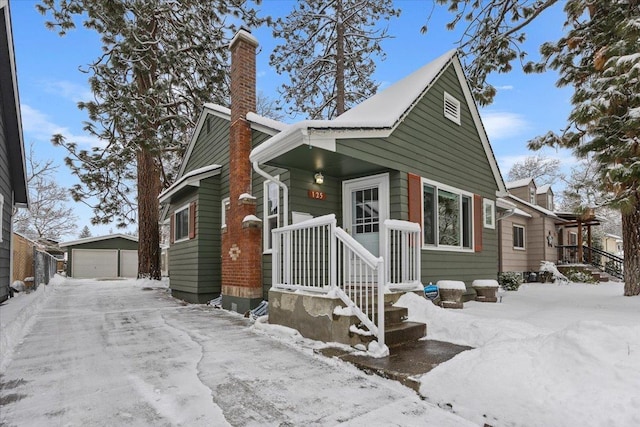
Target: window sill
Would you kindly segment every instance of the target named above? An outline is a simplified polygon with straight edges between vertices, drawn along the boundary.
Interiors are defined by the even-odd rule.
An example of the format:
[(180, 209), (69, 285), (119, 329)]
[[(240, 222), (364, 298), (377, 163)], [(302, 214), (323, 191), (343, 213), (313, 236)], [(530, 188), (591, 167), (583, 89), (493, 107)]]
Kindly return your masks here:
[(453, 247), (433, 246), (424, 246), (420, 249), (430, 251), (451, 252), (468, 253), (474, 253), (474, 249), (472, 248), (459, 248)]

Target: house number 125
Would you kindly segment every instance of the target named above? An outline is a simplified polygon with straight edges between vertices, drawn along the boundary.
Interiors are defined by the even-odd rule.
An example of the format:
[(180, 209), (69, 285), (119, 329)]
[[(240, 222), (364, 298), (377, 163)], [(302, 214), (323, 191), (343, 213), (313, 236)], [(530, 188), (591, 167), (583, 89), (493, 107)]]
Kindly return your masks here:
[(319, 191), (312, 190), (308, 190), (308, 197), (312, 199), (321, 200), (325, 200), (326, 198), (326, 193)]

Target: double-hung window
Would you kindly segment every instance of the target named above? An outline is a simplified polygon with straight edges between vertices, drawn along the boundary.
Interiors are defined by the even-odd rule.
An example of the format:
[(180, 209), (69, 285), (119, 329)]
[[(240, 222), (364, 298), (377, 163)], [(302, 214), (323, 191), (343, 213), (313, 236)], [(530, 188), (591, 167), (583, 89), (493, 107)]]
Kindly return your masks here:
[(174, 237), (175, 242), (188, 239), (189, 235), (189, 204), (180, 209), (175, 212)]
[(422, 183), (423, 189), (423, 243), (426, 248), (433, 248), (455, 250), (473, 250), (473, 194), (458, 189), (423, 179)]
[(513, 224), (513, 245), (514, 249), (525, 250), (525, 227), (521, 225)]
[(264, 181), (264, 218), (263, 222), (264, 226), (264, 234), (263, 238), (264, 244), (264, 251), (269, 253), (272, 249), (272, 230), (273, 230), (279, 227), (280, 204), (280, 187), (275, 183), (271, 181)]

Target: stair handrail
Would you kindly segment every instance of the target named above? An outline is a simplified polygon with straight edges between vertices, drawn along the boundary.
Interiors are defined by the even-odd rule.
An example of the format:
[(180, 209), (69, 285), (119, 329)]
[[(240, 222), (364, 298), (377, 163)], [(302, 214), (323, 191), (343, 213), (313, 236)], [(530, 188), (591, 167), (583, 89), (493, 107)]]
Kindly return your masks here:
[[(592, 260), (589, 264), (602, 270), (611, 275), (620, 279), (623, 279), (622, 267), (624, 262), (624, 259), (606, 251), (585, 245), (583, 245), (583, 260), (575, 260), (579, 262), (589, 263), (584, 259), (587, 253), (589, 252), (600, 255), (602, 257), (606, 258), (620, 268), (609, 268), (606, 266)], [(564, 251), (568, 249), (577, 251), (579, 245), (558, 245), (557, 249), (563, 253), (557, 256), (562, 260), (564, 257)]]
[[(375, 256), (344, 230), (336, 225), (335, 214), (329, 214), (272, 230), (273, 247), (272, 252), (272, 286), (276, 288), (286, 288), (306, 290), (325, 293), (334, 292), (378, 341), (380, 346), (385, 346), (384, 305), (385, 277), (384, 270), (384, 258)], [(323, 265), (329, 272), (329, 281), (320, 286), (314, 282), (314, 286), (308, 286), (302, 283), (294, 283), (295, 275), (292, 270), (298, 261), (294, 259), (299, 253), (293, 250), (295, 245), (300, 242), (291, 236), (291, 232), (303, 232), (313, 229), (320, 229), (327, 226), (331, 237), (328, 242), (322, 242), (325, 248), (329, 253), (326, 259), (329, 265)], [(366, 301), (371, 301), (371, 307), (362, 307), (350, 297), (346, 287), (353, 283), (348, 280), (339, 280), (338, 275), (339, 263), (338, 252), (344, 253), (344, 249), (338, 248), (339, 244), (343, 244), (346, 249), (365, 265), (375, 272), (376, 288), (375, 292), (366, 286), (362, 288), (372, 294), (367, 294)], [(374, 304), (373, 295), (377, 293), (377, 299)], [(377, 317), (377, 325), (373, 319)]]

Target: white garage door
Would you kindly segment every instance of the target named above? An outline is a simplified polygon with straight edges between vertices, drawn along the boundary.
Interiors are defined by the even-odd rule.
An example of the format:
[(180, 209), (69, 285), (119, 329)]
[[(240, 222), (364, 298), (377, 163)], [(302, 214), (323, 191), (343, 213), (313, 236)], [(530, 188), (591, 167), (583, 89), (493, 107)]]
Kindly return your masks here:
[(120, 276), (130, 278), (137, 278), (138, 262), (138, 250), (120, 250)]
[(118, 277), (118, 249), (72, 249), (72, 269), (71, 273), (73, 278), (89, 278)]

